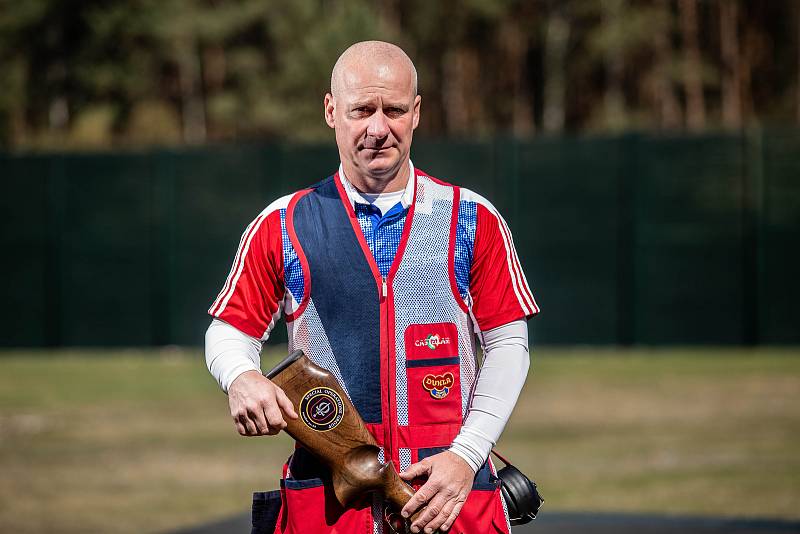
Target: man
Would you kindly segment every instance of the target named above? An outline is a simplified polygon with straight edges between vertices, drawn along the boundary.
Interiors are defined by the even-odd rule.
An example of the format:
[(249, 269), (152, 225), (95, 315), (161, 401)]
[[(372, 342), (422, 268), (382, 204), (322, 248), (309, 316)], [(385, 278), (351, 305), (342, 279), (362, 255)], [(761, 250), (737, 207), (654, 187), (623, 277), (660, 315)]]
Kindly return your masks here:
[[(209, 312), (215, 318), (207, 333), (206, 352), (209, 369), (229, 396), (230, 410), (239, 433), (248, 436), (276, 434), (298, 413), (283, 392), (260, 373), (259, 351), (281, 313), (286, 316), (290, 350), (301, 348), (313, 361), (333, 372), (382, 448), (383, 459), (393, 461), (404, 479), (423, 484), (402, 512), (406, 517), (427, 506), (411, 527), (412, 532), (510, 532), (507, 516), (488, 456), (515, 404), (529, 367), (526, 319), (539, 312), (517, 259), (508, 227), (490, 203), (474, 193), (440, 181), (415, 168), (409, 158), (413, 131), (420, 121), (420, 103), (415, 66), (398, 46), (371, 40), (350, 46), (338, 59), (331, 75), (331, 92), (324, 97), (324, 120), (334, 129), (341, 162), (338, 173), (316, 185), (273, 202), (245, 229), (229, 278)], [(324, 471), (305, 450), (298, 447), (285, 468), (277, 533), (388, 533), (380, 500), (343, 511), (324, 492)], [(483, 365), (478, 369), (473, 334), (478, 333), (485, 352)]]

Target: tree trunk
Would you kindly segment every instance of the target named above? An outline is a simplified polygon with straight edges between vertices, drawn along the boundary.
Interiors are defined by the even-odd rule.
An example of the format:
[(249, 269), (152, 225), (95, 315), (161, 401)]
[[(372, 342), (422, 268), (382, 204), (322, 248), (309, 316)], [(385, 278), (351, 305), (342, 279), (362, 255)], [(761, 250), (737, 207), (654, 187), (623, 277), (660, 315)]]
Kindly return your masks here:
[(180, 88), (181, 94), (183, 141), (188, 144), (197, 144), (206, 141), (206, 126), (205, 107), (202, 92), (202, 83), (200, 61), (197, 50), (197, 44), (194, 38), (181, 39), (177, 47)]
[(466, 46), (458, 46), (445, 55), (443, 69), (443, 96), (446, 133), (464, 136), (486, 130), (485, 112), (481, 90), (483, 82), (479, 59), (475, 50)]
[(796, 6), (796, 27), (797, 57), (797, 75), (796, 98), (797, 102), (796, 117), (797, 123), (800, 124), (800, 6)]
[(670, 7), (670, 0), (659, 0), (658, 5), (662, 15), (662, 23), (657, 25), (654, 29), (654, 46), (656, 58), (655, 89), (660, 128), (669, 130), (678, 129), (682, 123), (681, 108), (673, 86), (673, 82), (670, 70), (674, 51), (671, 44), (670, 35), (673, 28), (672, 23), (673, 19)]
[(722, 58), (722, 121), (725, 128), (738, 129), (742, 127), (741, 80), (741, 62), (738, 31), (738, 6), (735, 1), (727, 0), (718, 0), (720, 17), (720, 46)]
[(28, 143), (28, 139), (29, 131), (32, 130), (25, 109), (27, 102), (22, 105), (12, 106), (9, 111), (10, 117), (9, 121), (8, 138), (7, 146), (13, 148), (24, 146)]
[(447, 134), (464, 134), (468, 132), (471, 121), (469, 105), (465, 86), (469, 68), (467, 53), (462, 47), (458, 47), (445, 55), (443, 66), (443, 97), (446, 129)]
[[(625, 65), (623, 48), (618, 44), (607, 47), (605, 54), (606, 84), (604, 95), (604, 127), (614, 130), (618, 130), (627, 126), (627, 112), (623, 84), (624, 69)], [(604, 24), (609, 25), (617, 24), (623, 14), (625, 7), (625, 0), (609, 0), (602, 3), (604, 11)]]
[(526, 77), (527, 67), (528, 44), (526, 36), (521, 30), (518, 23), (515, 19), (511, 18), (506, 20), (502, 27), (501, 34), (502, 43), (508, 63), (506, 72), (509, 77), (512, 100), (512, 130), (515, 136), (525, 136), (534, 133), (534, 126), (532, 106), (529, 97)]
[[(766, 58), (770, 58), (770, 51), (767, 46), (767, 40), (764, 34), (760, 32), (758, 28), (763, 28), (763, 24), (759, 24), (758, 14), (753, 12), (743, 14), (743, 19), (750, 21), (743, 29), (741, 40), (740, 74), (741, 78), (741, 102), (742, 116), (745, 123), (758, 120), (756, 104), (753, 89), (753, 72)], [(754, 11), (753, 6), (747, 6)]]
[(571, 30), (569, 22), (558, 4), (555, 4), (548, 16), (546, 24), (544, 52), (544, 94), (543, 125), (546, 132), (560, 132), (564, 129), (566, 116), (565, 106), (566, 96), (566, 63), (567, 47)]
[(50, 103), (48, 115), (48, 123), (50, 131), (61, 132), (67, 129), (70, 119), (68, 100), (65, 96), (56, 96)]
[(704, 129), (706, 119), (702, 75), (702, 60), (699, 45), (697, 11), (697, 0), (680, 0), (680, 13), (684, 50), (684, 84), (686, 96), (686, 117), (688, 129), (694, 131)]
[(227, 61), (225, 49), (219, 43), (205, 47), (202, 56), (201, 93), (204, 101), (206, 135), (207, 139), (212, 140), (231, 135), (235, 132), (234, 121), (227, 117), (215, 117), (213, 113), (209, 113), (208, 105), (210, 99), (224, 90), (224, 86), (227, 75)]
[(401, 28), (401, 23), (400, 8), (398, 0), (382, 0), (377, 4), (378, 8), (379, 18), (385, 32)]

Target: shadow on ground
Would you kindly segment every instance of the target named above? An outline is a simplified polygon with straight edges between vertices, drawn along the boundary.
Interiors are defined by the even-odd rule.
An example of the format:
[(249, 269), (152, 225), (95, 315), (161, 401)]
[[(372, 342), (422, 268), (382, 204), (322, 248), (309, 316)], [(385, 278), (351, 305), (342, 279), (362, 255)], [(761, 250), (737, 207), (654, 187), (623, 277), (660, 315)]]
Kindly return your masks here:
[[(539, 518), (530, 524), (513, 528), (513, 534), (756, 534), (773, 534), (800, 533), (800, 522), (772, 520), (728, 519), (689, 517), (674, 517), (647, 515), (572, 513), (544, 513)], [(248, 513), (217, 522), (174, 532), (170, 534), (246, 534), (250, 532), (250, 518)]]

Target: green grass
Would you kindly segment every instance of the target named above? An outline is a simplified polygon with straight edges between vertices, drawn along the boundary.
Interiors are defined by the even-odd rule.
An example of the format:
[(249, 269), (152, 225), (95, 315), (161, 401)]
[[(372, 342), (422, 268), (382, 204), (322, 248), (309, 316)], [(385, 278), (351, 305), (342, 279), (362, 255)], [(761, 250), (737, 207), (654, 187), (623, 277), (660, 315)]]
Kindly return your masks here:
[[(534, 371), (498, 448), (536, 479), (547, 501), (544, 510), (617, 511), (774, 517), (800, 519), (800, 457), (794, 452), (800, 440), (800, 352), (788, 350), (664, 350), (652, 351), (570, 350), (543, 348), (534, 355)], [(0, 359), (0, 532), (159, 532), (246, 511), (251, 491), (276, 487), (279, 467), (293, 447), (287, 438), (243, 438), (236, 434), (228, 414), (226, 399), (205, 369), (201, 351), (3, 352)], [(265, 368), (282, 354), (278, 349), (265, 358)]]
[(738, 515), (800, 518), (800, 458), (795, 451), (800, 439), (800, 353), (787, 351), (701, 350), (640, 351), (623, 353), (592, 351), (542, 351), (535, 354), (535, 372), (529, 379), (523, 398), (499, 444), (528, 472), (535, 476), (546, 498), (548, 509), (621, 511), (684, 514)]

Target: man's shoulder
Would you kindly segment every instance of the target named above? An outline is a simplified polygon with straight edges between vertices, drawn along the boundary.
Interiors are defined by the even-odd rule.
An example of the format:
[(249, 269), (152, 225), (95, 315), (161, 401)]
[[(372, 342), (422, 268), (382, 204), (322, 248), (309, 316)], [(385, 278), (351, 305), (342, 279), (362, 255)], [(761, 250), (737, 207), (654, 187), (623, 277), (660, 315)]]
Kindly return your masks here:
[(267, 207), (263, 209), (259, 216), (267, 215), (287, 209), (291, 203), (295, 198), (303, 195), (311, 191), (319, 189), (332, 184), (334, 177), (333, 175), (324, 179), (286, 195), (280, 197), (272, 201)]
[(492, 203), (486, 198), (480, 194), (468, 188), (460, 188), (460, 202), (469, 202), (483, 207), (492, 213), (496, 213), (496, 209)]
[(286, 195), (282, 196), (274, 200), (269, 204), (259, 213), (258, 218), (262, 218), (272, 216), (279, 214), (281, 210), (286, 210), (297, 192)]
[(457, 187), (457, 185), (441, 179), (434, 176), (419, 168), (415, 167), (414, 172), (417, 177), (423, 177), (429, 179), (439, 185), (450, 187)]
[(428, 173), (420, 169), (416, 169), (416, 174), (419, 176), (423, 176), (442, 186), (460, 189), (459, 190), (459, 200), (462, 202), (471, 202), (482, 206), (491, 212), (496, 212), (496, 208), (494, 206), (487, 198), (472, 190), (452, 182), (435, 177)]
[(337, 174), (333, 174), (313, 184), (295, 192), (294, 194), (300, 194), (309, 191), (327, 187), (335, 186), (334, 180)]

